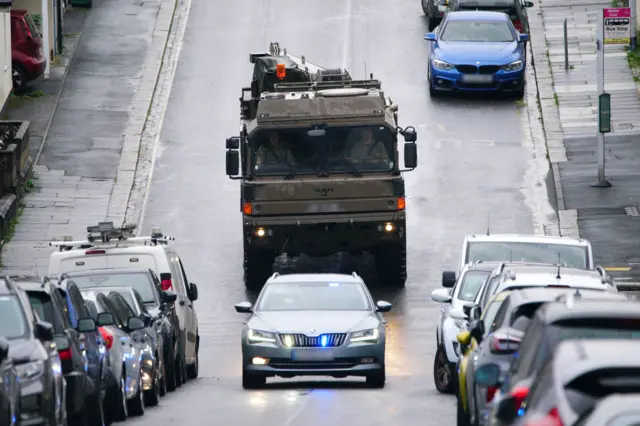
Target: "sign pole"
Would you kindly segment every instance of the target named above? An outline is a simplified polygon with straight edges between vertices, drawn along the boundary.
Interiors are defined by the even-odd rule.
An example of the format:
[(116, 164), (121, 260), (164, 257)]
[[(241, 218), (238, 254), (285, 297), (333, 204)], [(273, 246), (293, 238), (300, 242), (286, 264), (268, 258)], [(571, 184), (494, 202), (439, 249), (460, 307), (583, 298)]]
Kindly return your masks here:
[(629, 44), (630, 50), (635, 50), (637, 47), (637, 35), (638, 31), (637, 22), (637, 0), (629, 0), (630, 12), (630, 32), (631, 30), (630, 38), (630, 42)]
[(604, 69), (604, 48), (605, 36), (604, 31), (605, 17), (606, 13), (604, 9), (599, 14), (597, 26), (597, 62), (597, 90), (599, 99), (598, 112), (597, 150), (597, 181), (590, 186), (595, 187), (602, 188), (611, 187), (611, 183), (606, 180), (605, 173), (605, 142), (604, 133), (602, 127), (602, 118), (603, 113), (601, 100), (604, 93), (604, 80), (605, 76)]

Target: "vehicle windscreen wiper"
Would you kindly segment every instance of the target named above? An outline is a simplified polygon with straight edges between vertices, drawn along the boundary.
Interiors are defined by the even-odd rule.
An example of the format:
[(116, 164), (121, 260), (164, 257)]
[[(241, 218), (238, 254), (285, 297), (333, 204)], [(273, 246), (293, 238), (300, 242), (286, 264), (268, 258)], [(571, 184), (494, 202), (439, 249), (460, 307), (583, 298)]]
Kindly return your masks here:
[(286, 180), (290, 180), (294, 178), (295, 176), (294, 170), (294, 166), (290, 163), (289, 164), (289, 171), (287, 175), (286, 175), (284, 179)]
[(336, 154), (338, 158), (345, 161), (348, 165), (350, 167), (350, 171), (353, 176), (358, 177), (362, 177), (362, 174), (353, 163), (340, 154)]

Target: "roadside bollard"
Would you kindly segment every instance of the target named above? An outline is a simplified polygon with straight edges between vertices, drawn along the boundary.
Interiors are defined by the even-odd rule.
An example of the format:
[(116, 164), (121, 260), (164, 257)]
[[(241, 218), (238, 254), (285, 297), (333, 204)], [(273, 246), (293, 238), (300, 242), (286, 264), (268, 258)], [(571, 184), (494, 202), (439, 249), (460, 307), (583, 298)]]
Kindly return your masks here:
[(565, 70), (568, 71), (569, 69), (569, 64), (568, 43), (568, 35), (567, 18), (565, 18), (564, 21), (563, 25), (564, 39), (564, 48), (565, 66)]

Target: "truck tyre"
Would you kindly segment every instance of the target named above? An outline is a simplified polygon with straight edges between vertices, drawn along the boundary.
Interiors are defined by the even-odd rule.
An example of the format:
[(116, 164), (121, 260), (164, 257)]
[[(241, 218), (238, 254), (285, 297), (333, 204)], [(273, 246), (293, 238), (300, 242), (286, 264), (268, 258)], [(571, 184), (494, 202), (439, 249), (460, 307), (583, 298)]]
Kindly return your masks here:
[(244, 279), (246, 288), (252, 290), (260, 290), (272, 273), (273, 263), (275, 259), (275, 255), (271, 251), (267, 250), (252, 249), (245, 245), (244, 252)]
[(405, 286), (407, 276), (406, 267), (406, 238), (404, 235), (400, 242), (379, 248), (376, 252), (375, 257), (376, 266), (378, 278), (381, 284), (385, 286), (400, 288)]

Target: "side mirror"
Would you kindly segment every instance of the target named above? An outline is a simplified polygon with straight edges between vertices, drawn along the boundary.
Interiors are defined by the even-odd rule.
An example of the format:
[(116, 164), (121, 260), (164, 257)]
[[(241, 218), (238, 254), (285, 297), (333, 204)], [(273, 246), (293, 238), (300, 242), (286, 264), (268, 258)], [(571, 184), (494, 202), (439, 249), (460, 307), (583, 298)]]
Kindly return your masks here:
[(97, 317), (97, 325), (100, 326), (110, 326), (115, 324), (115, 320), (112, 314), (108, 312), (102, 312), (104, 313), (99, 313)]
[(417, 167), (418, 158), (417, 157), (417, 144), (413, 142), (409, 143), (404, 143), (404, 162), (405, 168), (414, 169)]
[(468, 318), (464, 313), (462, 310), (459, 310), (453, 309), (448, 312), (448, 316), (455, 320), (459, 320), (466, 321), (468, 320)]
[(141, 313), (140, 316), (140, 318), (143, 322), (145, 326), (146, 327), (147, 327), (151, 324), (152, 318), (148, 313)]
[(54, 338), (54, 332), (53, 327), (50, 323), (46, 322), (37, 322), (35, 325), (35, 337), (42, 341), (52, 341)]
[(63, 335), (56, 335), (53, 340), (56, 345), (58, 351), (62, 351), (67, 350), (70, 348), (70, 343), (67, 337)]
[(235, 308), (236, 312), (241, 313), (251, 313), (252, 311), (252, 306), (250, 302), (241, 302), (237, 304), (236, 303)]
[(229, 176), (237, 176), (239, 173), (239, 151), (229, 150), (226, 153), (226, 174)]
[(239, 149), (240, 143), (240, 138), (238, 137), (231, 137), (226, 139), (226, 149), (231, 150), (235, 150)]
[(444, 271), (442, 274), (442, 286), (446, 288), (453, 288), (456, 282), (456, 273), (452, 271)]
[(482, 387), (497, 387), (499, 384), (501, 371), (498, 365), (493, 363), (484, 365), (478, 368), (475, 373), (475, 380), (476, 384)]
[(475, 320), (479, 319), (481, 316), (481, 307), (478, 305), (474, 305), (476, 306), (472, 306), (470, 309), (469, 315), (470, 319)]
[(519, 34), (519, 41), (521, 42), (525, 42), (529, 41), (529, 34)]
[(196, 284), (192, 283), (190, 283), (189, 292), (189, 299), (192, 301), (194, 301), (198, 299), (198, 289)]
[(165, 303), (169, 304), (174, 303), (177, 299), (177, 295), (175, 292), (169, 291), (163, 291), (162, 296), (162, 301)]
[(534, 6), (534, 3), (530, 1), (526, 1), (525, 0), (524, 5), (526, 8), (530, 8)]
[(377, 308), (377, 312), (382, 312), (380, 313), (388, 312), (391, 310), (392, 306), (392, 304), (388, 302), (384, 301), (378, 301), (376, 304)]
[(459, 333), (458, 333), (456, 337), (458, 341), (462, 346), (468, 346), (471, 340), (471, 335), (469, 331), (464, 331)]
[(81, 333), (86, 333), (95, 332), (97, 328), (97, 326), (94, 320), (90, 318), (83, 318), (85, 319), (80, 319), (78, 322), (77, 331)]
[(8, 356), (9, 352), (9, 348), (10, 348), (8, 340), (2, 337), (0, 337), (0, 363), (5, 360)]
[[(424, 39), (428, 41), (436, 41), (436, 38), (435, 33), (427, 33), (426, 35), (425, 33)], [(448, 2), (445, 2), (445, 5), (448, 5)]]
[(451, 294), (450, 296), (450, 291), (446, 289), (436, 289), (431, 292), (431, 300), (437, 303), (450, 303), (452, 299)]
[(138, 330), (145, 328), (145, 325), (143, 321), (139, 318), (135, 317), (132, 317), (128, 319), (127, 324), (127, 328), (129, 331), (133, 331)]
[(516, 401), (513, 395), (509, 394), (502, 399), (498, 402), (496, 410), (496, 418), (505, 424), (511, 424), (517, 416), (517, 411), (519, 407), (517, 407)]
[(471, 337), (475, 339), (480, 343), (482, 340), (485, 333), (485, 326), (483, 321), (481, 320), (477, 320), (475, 321), (474, 321), (470, 328)]
[(402, 134), (406, 143), (415, 143), (417, 140), (417, 133), (415, 129), (411, 126), (409, 126), (402, 131)]

